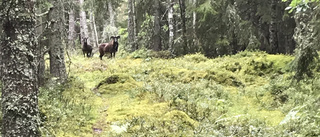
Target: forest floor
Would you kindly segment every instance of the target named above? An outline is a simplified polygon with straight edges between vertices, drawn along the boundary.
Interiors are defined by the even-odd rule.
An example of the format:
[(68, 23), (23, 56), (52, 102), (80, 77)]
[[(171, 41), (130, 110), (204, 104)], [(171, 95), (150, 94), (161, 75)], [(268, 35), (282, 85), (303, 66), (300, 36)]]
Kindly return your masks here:
[(148, 136), (184, 136), (221, 135), (226, 136), (231, 135), (254, 135), (262, 129), (274, 129), (286, 121), (286, 116), (294, 106), (284, 107), (284, 103), (289, 102), (289, 97), (283, 90), (288, 89), (281, 86), (288, 85), (287, 79), (290, 79), (294, 75), (289, 70), (289, 64), (294, 59), (292, 56), (278, 55), (271, 55), (261, 52), (243, 52), (236, 55), (209, 59), (200, 54), (185, 55), (185, 56), (172, 59), (164, 59), (148, 57), (142, 58), (135, 58), (132, 56), (109, 59), (105, 58), (102, 60), (95, 56), (92, 58), (86, 58), (79, 56), (71, 56), (70, 75), (76, 78), (84, 83), (84, 90), (94, 93), (93, 101), (97, 112), (93, 113), (94, 121), (91, 126), (91, 134), (98, 136), (139, 136), (143, 135)]

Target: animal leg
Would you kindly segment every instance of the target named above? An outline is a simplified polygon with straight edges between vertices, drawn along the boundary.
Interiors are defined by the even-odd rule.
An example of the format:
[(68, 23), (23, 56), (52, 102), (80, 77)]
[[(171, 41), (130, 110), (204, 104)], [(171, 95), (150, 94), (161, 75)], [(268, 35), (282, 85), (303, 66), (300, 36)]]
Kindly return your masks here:
[(104, 54), (101, 54), (101, 52), (99, 58), (100, 56), (100, 59), (101, 61)]

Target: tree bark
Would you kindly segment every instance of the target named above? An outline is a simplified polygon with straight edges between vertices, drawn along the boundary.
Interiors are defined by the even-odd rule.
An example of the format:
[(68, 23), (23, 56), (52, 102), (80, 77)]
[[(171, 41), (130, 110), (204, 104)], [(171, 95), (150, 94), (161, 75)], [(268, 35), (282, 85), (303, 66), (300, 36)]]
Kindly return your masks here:
[(91, 23), (90, 21), (91, 34), (92, 40), (93, 40), (91, 45), (95, 47), (98, 47), (98, 43), (97, 45), (98, 41), (95, 40), (97, 40), (95, 31), (94, 22), (94, 18), (93, 11), (90, 11), (90, 19)]
[(182, 45), (185, 53), (187, 52), (188, 48), (186, 38), (186, 21), (185, 12), (186, 14), (185, 0), (179, 0), (180, 9), (181, 19), (182, 35)]
[[(86, 22), (87, 20), (85, 10), (84, 11), (83, 6), (84, 0), (79, 0), (79, 4), (81, 8), (80, 9), (80, 31), (81, 41), (85, 38), (89, 38), (88, 29), (87, 22)], [(87, 40), (89, 41), (87, 41), (89, 45), (91, 44), (90, 41), (90, 39)]]
[(129, 52), (133, 52), (135, 49), (135, 31), (134, 27), (135, 29), (134, 18), (134, 5), (133, 0), (128, 0), (128, 45), (127, 49)]
[(55, 6), (51, 8), (49, 12), (49, 19), (51, 22), (51, 32), (49, 36), (49, 45), (50, 65), (50, 74), (54, 77), (56, 77), (60, 80), (58, 81), (63, 83), (66, 79), (67, 77), (65, 64), (64, 49), (62, 41), (63, 41), (62, 37), (63, 31), (63, 19), (61, 18), (63, 13), (62, 12), (61, 3), (58, 2), (58, 0), (53, 0), (51, 4)]
[(99, 44), (98, 45), (99, 41), (96, 25), (95, 18), (95, 16), (93, 16), (92, 20), (94, 32), (95, 38), (95, 43), (97, 48)]
[(173, 16), (174, 12), (173, 4), (174, 0), (169, 0), (168, 3), (168, 17), (169, 33), (169, 52), (170, 50), (171, 54), (174, 54), (174, 32), (175, 34), (174, 29), (174, 20)]
[[(193, 18), (192, 21), (193, 37), (193, 47), (196, 47), (197, 45), (196, 40), (197, 42), (196, 38), (197, 40), (196, 29), (197, 15), (195, 11), (193, 11), (192, 18)], [(197, 5), (197, 0), (192, 0), (192, 3), (194, 7), (195, 10)]]
[(39, 129), (38, 91), (38, 84), (37, 69), (38, 65), (37, 48), (37, 40), (35, 34), (36, 19), (35, 12), (34, 1), (2, 1), (0, 8), (0, 13), (1, 23), (4, 29), (0, 47), (0, 50), (2, 58), (1, 64), (4, 70), (1, 75), (2, 87), (2, 129), (1, 133), (3, 137), (18, 137), (16, 136), (31, 137), (40, 136)]
[[(38, 16), (37, 19), (37, 25), (35, 26), (39, 26), (36, 29), (36, 35), (38, 43), (37, 52), (39, 64), (38, 65), (38, 82), (39, 86), (43, 86), (45, 81), (45, 66), (44, 53), (44, 49), (45, 47), (42, 41), (43, 40), (44, 32), (44, 27), (43, 23), (42, 16)], [(36, 12), (37, 14), (41, 14), (41, 8), (36, 8)]]
[(154, 28), (153, 49), (155, 51), (160, 51), (161, 49), (161, 31), (160, 16), (161, 9), (160, 8), (160, 0), (154, 0), (154, 10), (155, 8), (154, 17)]
[(274, 54), (278, 53), (278, 45), (277, 28), (277, 0), (271, 0), (271, 19), (269, 28), (270, 38), (269, 36), (269, 41), (271, 49), (271, 53)]
[(139, 48), (137, 43), (138, 29), (137, 24), (137, 20), (136, 5), (135, 0), (132, 0), (133, 6), (133, 15), (134, 29), (134, 50), (140, 49)]
[(75, 22), (75, 12), (73, 8), (74, 7), (71, 7), (69, 13), (69, 24), (68, 39), (68, 43), (69, 49), (74, 49), (72, 50), (76, 49), (75, 42), (76, 37)]
[(115, 27), (115, 21), (114, 17), (115, 19), (114, 9), (113, 11), (112, 1), (108, 1), (108, 6), (110, 18), (109, 19), (110, 25), (113, 27)]

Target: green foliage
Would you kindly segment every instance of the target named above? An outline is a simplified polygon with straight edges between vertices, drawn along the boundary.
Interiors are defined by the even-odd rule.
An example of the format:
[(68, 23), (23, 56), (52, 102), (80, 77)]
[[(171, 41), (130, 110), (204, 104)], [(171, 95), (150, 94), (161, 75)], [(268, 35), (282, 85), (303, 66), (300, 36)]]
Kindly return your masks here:
[(56, 81), (51, 81), (44, 87), (40, 89), (39, 100), (39, 106), (41, 115), (42, 122), (41, 127), (41, 131), (43, 135), (61, 136), (87, 136), (91, 132), (91, 128), (96, 118), (97, 108), (95, 106), (99, 100), (94, 99), (94, 94), (86, 89), (83, 84), (80, 80), (76, 78), (70, 77), (68, 82), (64, 85), (56, 85)]
[(138, 34), (138, 38), (139, 40), (137, 44), (140, 45), (137, 47), (141, 48), (145, 48), (150, 49), (152, 48), (150, 44), (151, 44), (152, 40), (153, 32), (154, 34), (153, 25), (154, 18), (153, 16), (148, 14), (149, 13), (145, 13), (144, 15), (145, 19), (143, 21), (141, 25), (141, 29)]
[[(291, 0), (291, 1), (290, 5), (285, 9), (287, 10), (291, 10), (288, 12), (291, 12), (296, 9), (296, 13), (297, 12), (305, 11), (307, 8), (311, 8), (308, 6), (308, 3), (314, 2), (318, 2), (320, 0)], [(282, 0), (283, 2), (287, 2), (289, 0)]]

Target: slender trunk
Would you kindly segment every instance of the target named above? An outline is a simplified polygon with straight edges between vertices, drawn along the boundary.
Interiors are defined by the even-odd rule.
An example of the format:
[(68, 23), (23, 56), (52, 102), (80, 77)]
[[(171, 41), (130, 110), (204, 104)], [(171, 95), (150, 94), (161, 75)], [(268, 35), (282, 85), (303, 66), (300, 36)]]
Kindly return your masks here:
[(60, 82), (64, 82), (67, 78), (66, 71), (64, 55), (64, 49), (62, 41), (63, 41), (62, 37), (63, 31), (63, 23), (61, 5), (57, 0), (52, 1), (52, 3), (55, 6), (49, 10), (49, 19), (51, 22), (51, 32), (49, 36), (49, 45), (50, 65), (50, 74), (53, 76), (58, 78)]
[(1, 76), (2, 86), (2, 98), (1, 102), (2, 112), (2, 125), (1, 136), (6, 137), (16, 137), (20, 136), (25, 137), (35, 137), (40, 136), (39, 127), (38, 92), (38, 84), (37, 71), (38, 63), (37, 40), (35, 34), (36, 19), (34, 1), (2, 1), (0, 8), (0, 13), (7, 13), (5, 14), (0, 14), (1, 24), (4, 30), (1, 39), (0, 50), (2, 58), (1, 64), (4, 70)]
[(154, 17), (154, 29), (153, 50), (156, 51), (160, 51), (161, 49), (161, 31), (160, 16), (160, 0), (154, 0), (154, 10), (155, 8)]
[[(192, 22), (193, 26), (192, 26), (194, 34), (195, 36), (196, 28), (196, 13), (194, 10), (192, 15), (194, 16), (192, 16), (193, 18)], [(196, 7), (197, 0), (192, 0), (192, 3), (194, 7), (195, 9)]]
[(169, 32), (169, 52), (170, 50), (171, 54), (174, 54), (174, 21), (173, 18), (174, 20), (173, 16), (174, 12), (173, 3), (174, 5), (173, 1), (175, 0), (169, 0), (168, 7), (168, 16)]
[(269, 29), (270, 36), (269, 41), (271, 49), (271, 53), (274, 54), (278, 53), (278, 46), (277, 29), (277, 21), (276, 23), (277, 17), (276, 19), (277, 15), (277, 0), (271, 0), (271, 19)]
[(195, 11), (197, 5), (195, 4), (197, 4), (197, 0), (192, 0), (193, 6), (194, 6), (194, 10), (192, 14), (193, 16), (191, 17), (193, 17), (192, 21), (193, 35), (193, 45), (195, 48), (197, 44), (196, 41), (197, 37), (196, 32), (196, 27), (197, 23), (196, 25), (197, 17), (197, 15)]
[[(79, 0), (80, 8), (81, 6), (80, 11), (80, 29), (81, 41), (85, 38), (89, 38), (88, 29), (87, 23), (86, 20), (87, 22), (86, 14), (83, 8), (83, 6), (84, 0)], [(89, 45), (91, 44), (90, 41), (90, 39), (87, 40), (89, 41), (87, 41)]]
[(94, 23), (93, 20), (94, 20), (93, 17), (94, 19), (93, 11), (90, 11), (90, 17), (89, 15), (90, 21), (90, 28), (91, 32), (92, 44), (90, 44), (94, 47), (98, 47), (97, 43), (99, 43), (95, 40), (97, 39), (95, 33)]
[(135, 36), (134, 25), (134, 17), (133, 2), (132, 0), (128, 0), (128, 45), (127, 49), (129, 52), (133, 52), (135, 49), (135, 38), (134, 34)]
[(132, 4), (133, 8), (132, 7), (133, 12), (133, 16), (134, 28), (134, 50), (137, 50), (139, 48), (137, 44), (137, 38), (138, 34), (137, 25), (136, 9), (134, 8), (136, 8), (135, 4), (135, 0), (132, 0)]
[[(44, 47), (45, 47), (42, 41), (44, 30), (43, 32), (44, 25), (42, 25), (43, 21), (41, 16), (39, 17), (37, 17), (37, 24), (36, 33), (38, 44), (38, 48), (37, 46), (38, 52), (38, 62), (39, 60), (38, 69), (38, 76), (39, 86), (43, 86), (44, 85), (45, 77), (45, 68), (44, 51)], [(36, 10), (37, 14), (41, 14), (41, 8), (37, 8)], [(39, 25), (41, 26), (38, 26)]]
[(93, 16), (92, 20), (94, 32), (95, 38), (95, 39), (96, 44), (95, 42), (96, 46), (97, 48), (99, 44), (98, 45), (99, 41), (97, 40), (99, 40), (96, 26), (95, 20), (95, 16)]
[(76, 49), (75, 44), (76, 33), (75, 28), (75, 12), (73, 8), (71, 8), (69, 12), (69, 24), (68, 39), (68, 44), (69, 48), (67, 49), (74, 49), (72, 50)]
[(112, 3), (110, 0), (108, 3), (108, 6), (110, 18), (109, 17), (110, 25), (113, 27), (115, 27), (115, 19), (114, 21), (115, 16), (113, 8)]
[(109, 36), (110, 37), (116, 34), (117, 28), (115, 26), (115, 14), (113, 8), (112, 2), (110, 1), (109, 0), (107, 6), (109, 14), (109, 18), (110, 19), (106, 20), (106, 22), (104, 26), (103, 35), (102, 33), (103, 40), (109, 40)]
[(180, 9), (181, 19), (182, 35), (182, 42), (183, 48), (185, 53), (187, 53), (188, 45), (187, 47), (186, 34), (186, 19), (185, 15), (186, 9), (185, 4), (185, 0), (179, 0)]

